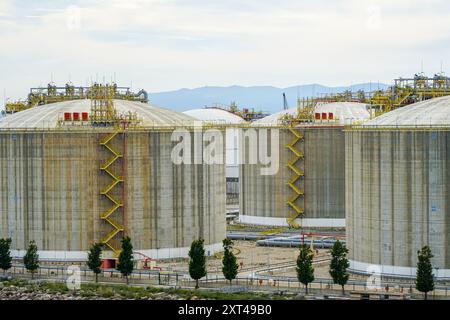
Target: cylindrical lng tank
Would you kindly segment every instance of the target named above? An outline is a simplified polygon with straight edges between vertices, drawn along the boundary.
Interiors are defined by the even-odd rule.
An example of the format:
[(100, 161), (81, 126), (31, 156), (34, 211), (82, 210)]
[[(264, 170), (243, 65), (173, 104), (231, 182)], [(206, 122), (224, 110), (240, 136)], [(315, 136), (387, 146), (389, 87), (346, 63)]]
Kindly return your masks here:
[(231, 127), (234, 125), (242, 125), (247, 122), (241, 117), (226, 110), (212, 107), (207, 107), (209, 108), (194, 109), (183, 112), (184, 113), (207, 124), (229, 125), (226, 131), (225, 145), (226, 149), (226, 185), (227, 205), (231, 208), (238, 206), (239, 196), (239, 142), (238, 135), (239, 129)]
[[(295, 133), (282, 124), (281, 118), (287, 114), (294, 116), (299, 112), (296, 107), (267, 117), (253, 123), (251, 129), (243, 130), (243, 137), (242, 148), (244, 155), (240, 169), (241, 185), (239, 218), (242, 223), (262, 225), (283, 226), (291, 225), (288, 219), (293, 216), (299, 216), (293, 221), (299, 225), (305, 227), (345, 227), (345, 190), (344, 158), (345, 142), (343, 129), (346, 124), (369, 119), (370, 115), (366, 104), (343, 102), (324, 104), (317, 106), (315, 112), (321, 116), (325, 114), (327, 118), (333, 113), (333, 119), (325, 120), (320, 119), (313, 122), (297, 125), (294, 130), (300, 137), (296, 143)], [(268, 166), (260, 162), (251, 164), (247, 154), (256, 145), (272, 150), (273, 163), (277, 162), (277, 170), (270, 174), (265, 174), (260, 170)], [(245, 135), (250, 136), (252, 130), (259, 140), (251, 142)], [(271, 136), (272, 131), (278, 132), (278, 136)], [(266, 130), (266, 137), (259, 135)], [(296, 208), (303, 212), (297, 215)]]
[[(177, 142), (172, 139), (173, 129), (186, 126), (187, 134), (194, 141), (192, 129), (188, 129), (194, 119), (183, 114), (137, 102), (114, 100), (115, 106), (119, 113), (135, 112), (142, 121), (142, 127), (119, 133), (107, 145), (123, 155), (122, 160), (116, 160), (107, 168), (110, 172), (121, 171), (123, 182), (112, 187), (113, 179), (107, 171), (99, 169), (113, 157), (112, 151), (100, 143), (110, 134), (111, 129), (94, 127), (89, 122), (58, 125), (58, 120), (65, 113), (90, 112), (90, 100), (78, 100), (40, 106), (14, 114), (0, 122), (0, 237), (11, 237), (14, 256), (22, 256), (30, 240), (36, 241), (41, 259), (60, 260), (85, 260), (91, 243), (107, 238), (114, 228), (105, 219), (110, 219), (124, 228), (124, 232), (131, 238), (135, 251), (154, 258), (186, 257), (193, 239), (204, 238), (207, 253), (212, 253), (221, 249), (221, 243), (225, 235), (225, 168), (223, 164), (178, 164), (172, 162), (172, 151)], [(114, 203), (105, 195), (105, 190), (119, 202), (123, 202), (123, 209), (114, 209)], [(104, 257), (111, 256), (112, 251), (106, 250)], [(117, 244), (123, 232), (115, 236)]]
[(416, 277), (417, 253), (423, 246), (429, 245), (434, 255), (432, 262), (435, 274), (439, 277), (450, 277), (450, 97), (442, 97), (413, 104), (382, 115), (358, 127), (354, 127), (346, 132), (346, 221), (347, 243), (352, 270), (365, 273), (380, 273)]

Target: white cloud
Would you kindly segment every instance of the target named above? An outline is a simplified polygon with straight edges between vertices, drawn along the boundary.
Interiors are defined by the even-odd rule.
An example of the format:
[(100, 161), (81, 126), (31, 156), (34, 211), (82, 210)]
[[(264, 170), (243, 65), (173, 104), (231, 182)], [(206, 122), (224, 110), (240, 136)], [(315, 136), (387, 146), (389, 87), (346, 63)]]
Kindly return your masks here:
[[(0, 12), (9, 12), (9, 18), (0, 18), (0, 89), (5, 88), (14, 96), (23, 96), (29, 87), (48, 81), (51, 73), (59, 83), (64, 83), (70, 74), (74, 82), (84, 82), (91, 76), (104, 74), (108, 80), (115, 71), (119, 81), (153, 91), (205, 85), (225, 85), (238, 84), (249, 85), (268, 84), (282, 86), (315, 82), (331, 85), (342, 85), (365, 81), (389, 81), (397, 75), (409, 76), (420, 68), (420, 61), (424, 60), (427, 72), (431, 73), (440, 69), (440, 61), (449, 56), (450, 44), (449, 5), (444, 1), (399, 0), (359, 1), (354, 0), (309, 2), (303, 1), (234, 1), (122, 1), (81, 1), (65, 6), (40, 6), (6, 7), (0, 6)], [(25, 16), (37, 16), (26, 20)]]
[(7, 0), (4, 0), (0, 1), (0, 18), (8, 16), (10, 12), (12, 6), (12, 2)]

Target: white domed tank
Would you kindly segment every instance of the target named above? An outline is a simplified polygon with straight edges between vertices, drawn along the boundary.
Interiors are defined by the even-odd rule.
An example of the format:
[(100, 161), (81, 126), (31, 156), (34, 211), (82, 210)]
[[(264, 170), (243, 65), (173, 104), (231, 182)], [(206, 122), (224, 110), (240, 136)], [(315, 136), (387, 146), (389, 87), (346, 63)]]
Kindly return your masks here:
[[(227, 197), (227, 204), (232, 205), (238, 204), (239, 196), (239, 148), (238, 129), (234, 128), (226, 128), (226, 137), (225, 141), (226, 145), (226, 175), (227, 185), (226, 189)], [(226, 110), (215, 108), (204, 108), (200, 109), (194, 109), (182, 112), (194, 118), (207, 123), (216, 124), (237, 125), (247, 123), (244, 119)]]
[[(315, 108), (315, 112), (320, 118), (314, 121), (290, 126), (285, 126), (282, 119), (287, 114), (295, 117), (299, 111), (296, 107), (266, 117), (253, 123), (250, 130), (267, 131), (267, 140), (259, 139), (259, 146), (273, 146), (278, 157), (278, 169), (274, 175), (264, 175), (261, 170), (266, 165), (259, 163), (251, 164), (246, 160), (240, 169), (241, 185), (240, 208), (240, 214), (239, 218), (242, 223), (264, 225), (280, 226), (327, 227), (345, 227), (345, 195), (344, 152), (345, 148), (344, 125), (357, 121), (365, 121), (371, 117), (366, 104), (347, 102), (337, 102), (319, 105)], [(278, 141), (270, 141), (273, 129), (278, 131)], [(248, 143), (242, 149), (246, 155), (250, 150)]]
[(450, 278), (450, 97), (443, 97), (420, 102), (391, 111), (346, 132), (346, 228), (351, 270), (368, 274), (378, 269), (380, 273), (414, 277), (416, 276), (417, 253), (423, 246), (429, 245), (434, 255), (432, 262), (438, 277)]
[(175, 144), (172, 135), (174, 129), (184, 127), (193, 138), (192, 124), (195, 119), (184, 114), (138, 102), (114, 100), (115, 109), (122, 114), (134, 113), (142, 121), (139, 127), (100, 127), (82, 118), (91, 111), (91, 100), (74, 100), (39, 106), (10, 115), (0, 123), (0, 237), (11, 237), (13, 253), (17, 257), (22, 256), (30, 240), (36, 241), (41, 259), (69, 261), (85, 260), (91, 243), (100, 241), (106, 244), (104, 258), (114, 257), (120, 247), (120, 240), (123, 235), (130, 236), (135, 251), (155, 259), (163, 258), (186, 257), (191, 243), (195, 239), (204, 238), (206, 252), (212, 254), (221, 249), (225, 233), (225, 166), (218, 164), (175, 164), (171, 157)]

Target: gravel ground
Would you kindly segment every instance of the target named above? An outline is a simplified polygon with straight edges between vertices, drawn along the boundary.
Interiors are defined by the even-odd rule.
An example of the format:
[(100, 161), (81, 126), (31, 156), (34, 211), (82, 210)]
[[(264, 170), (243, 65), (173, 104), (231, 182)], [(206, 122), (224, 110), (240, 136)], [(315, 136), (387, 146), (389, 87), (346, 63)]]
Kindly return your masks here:
[[(238, 264), (242, 264), (242, 268), (246, 270), (250, 268), (258, 268), (279, 263), (290, 262), (295, 262), (298, 254), (298, 248), (263, 247), (261, 246), (257, 246), (254, 241), (246, 241), (236, 240), (234, 243), (234, 252), (236, 255)], [(188, 271), (188, 259), (171, 259), (169, 260), (158, 260), (157, 265), (165, 270), (178, 271)], [(208, 274), (221, 273), (222, 263), (222, 255), (208, 257), (207, 262)]]

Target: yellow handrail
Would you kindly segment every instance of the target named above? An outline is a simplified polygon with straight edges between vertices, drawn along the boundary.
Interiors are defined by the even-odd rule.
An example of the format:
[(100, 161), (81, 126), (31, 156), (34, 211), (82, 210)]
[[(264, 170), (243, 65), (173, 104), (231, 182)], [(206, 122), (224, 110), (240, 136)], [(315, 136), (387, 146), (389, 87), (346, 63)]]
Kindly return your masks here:
[(291, 190), (294, 191), (294, 195), (290, 197), (287, 201), (288, 206), (294, 211), (287, 217), (287, 222), (290, 227), (297, 228), (300, 226), (294, 221), (304, 213), (304, 210), (298, 206), (295, 202), (299, 197), (304, 195), (304, 191), (301, 187), (297, 187), (295, 184), (300, 178), (304, 176), (304, 172), (296, 166), (297, 162), (298, 162), (304, 158), (304, 154), (300, 150), (296, 149), (296, 145), (299, 141), (304, 139), (303, 135), (294, 128), (289, 126), (288, 129), (294, 136), (293, 138), (286, 146), (295, 156), (286, 164), (291, 170), (294, 173), (290, 180), (287, 183)]
[(110, 208), (101, 214), (101, 219), (114, 228), (100, 241), (109, 247), (113, 251), (115, 256), (120, 255), (120, 248), (116, 247), (113, 241), (114, 239), (119, 233), (124, 231), (124, 227), (114, 220), (110, 219), (110, 216), (119, 210), (123, 205), (122, 201), (115, 198), (110, 192), (123, 181), (123, 177), (119, 176), (109, 169), (112, 165), (112, 164), (122, 157), (121, 153), (115, 150), (113, 146), (109, 144), (117, 135), (120, 131), (118, 130), (110, 134), (109, 134), (100, 141), (100, 145), (104, 146), (112, 155), (112, 157), (102, 164), (100, 166), (100, 170), (108, 174), (112, 179), (111, 183), (103, 189), (100, 190), (100, 194), (106, 197), (113, 204)]

